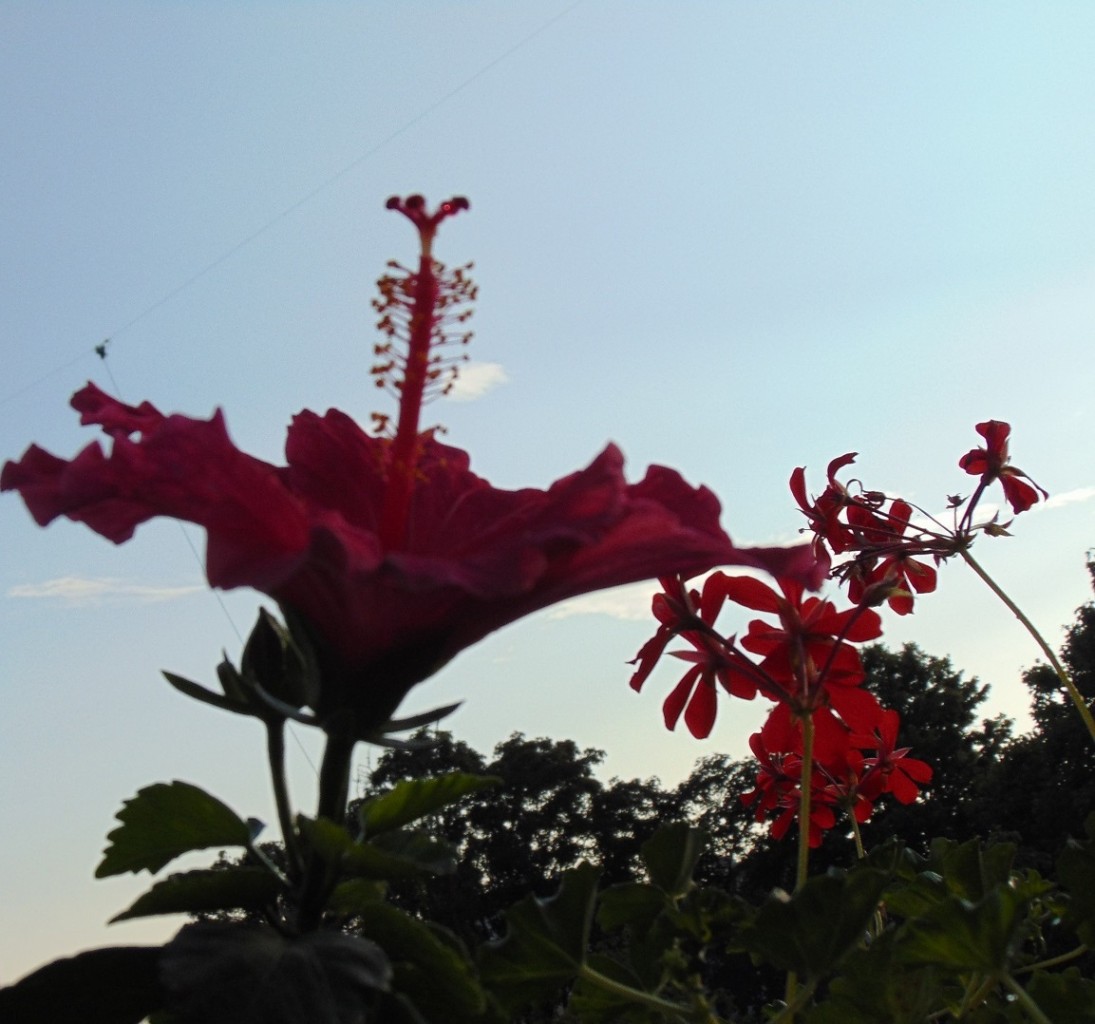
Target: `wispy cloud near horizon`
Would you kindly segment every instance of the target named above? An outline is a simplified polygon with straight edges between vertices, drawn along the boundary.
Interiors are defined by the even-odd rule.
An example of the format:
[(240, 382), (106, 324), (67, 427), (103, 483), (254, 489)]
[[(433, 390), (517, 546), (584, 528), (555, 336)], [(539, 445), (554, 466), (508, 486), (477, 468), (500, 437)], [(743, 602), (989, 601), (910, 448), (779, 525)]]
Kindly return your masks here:
[(1074, 489), (1056, 494), (1052, 494), (1042, 505), (1045, 509), (1050, 509), (1092, 500), (1095, 496), (1095, 486), (1087, 486)]
[(53, 600), (68, 605), (98, 605), (110, 600), (128, 600), (143, 603), (151, 603), (172, 600), (206, 589), (203, 584), (172, 586), (161, 586), (142, 584), (115, 578), (88, 578), (69, 576), (34, 583), (19, 584), (9, 588), (6, 594), (8, 598)]

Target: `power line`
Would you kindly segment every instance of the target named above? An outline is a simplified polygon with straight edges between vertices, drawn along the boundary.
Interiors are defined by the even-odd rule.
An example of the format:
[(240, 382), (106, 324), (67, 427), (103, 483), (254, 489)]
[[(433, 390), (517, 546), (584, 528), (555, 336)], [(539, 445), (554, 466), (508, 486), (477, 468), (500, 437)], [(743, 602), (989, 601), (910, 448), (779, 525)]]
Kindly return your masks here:
[(234, 244), (219, 256), (126, 321), (90, 352), (85, 352), (56, 367), (12, 392), (0, 398), (0, 406), (15, 399), (85, 359), (93, 352), (105, 360), (105, 351), (110, 342), (202, 279), (309, 202), (355, 170), (401, 136), (446, 104), (496, 67), (580, 6), (583, 0), (574, 0), (567, 7), (547, 20), (403, 124), (289, 206), (273, 216), (253, 232)]

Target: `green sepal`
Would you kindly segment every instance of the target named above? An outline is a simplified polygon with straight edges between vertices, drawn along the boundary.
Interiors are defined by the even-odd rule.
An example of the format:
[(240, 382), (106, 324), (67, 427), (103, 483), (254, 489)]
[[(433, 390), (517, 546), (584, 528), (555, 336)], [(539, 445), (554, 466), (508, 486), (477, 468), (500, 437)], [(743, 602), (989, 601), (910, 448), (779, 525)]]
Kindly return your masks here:
[(539, 998), (549, 996), (574, 978), (584, 964), (593, 914), (599, 870), (584, 863), (563, 873), (559, 890), (555, 896), (545, 899), (528, 896), (506, 911), (507, 931), (503, 938), (489, 943), (481, 949), (481, 976), (506, 1008), (513, 1009)]
[(273, 902), (282, 890), (281, 881), (264, 868), (234, 866), (226, 869), (203, 869), (172, 875), (156, 884), (133, 903), (128, 909), (112, 918), (110, 923), (141, 917), (180, 913), (192, 914), (222, 910), (258, 911)]
[(753, 922), (742, 930), (742, 943), (749, 952), (782, 970), (793, 971), (802, 979), (814, 979), (833, 969), (850, 949), (863, 939), (877, 908), (888, 879), (887, 873), (871, 868), (858, 868), (846, 874), (834, 872), (813, 877), (793, 896), (773, 896), (759, 909)]
[(14, 984), (0, 989), (0, 1020), (14, 1024), (62, 1024), (78, 1021), (82, 1024), (138, 1024), (164, 1004), (158, 974), (161, 948), (132, 946), (95, 949), (45, 965)]
[(252, 713), (247, 705), (228, 696), (221, 696), (199, 684), (166, 670), (161, 670), (161, 673), (171, 686), (185, 695), (202, 702), (233, 713), (248, 715)]
[(396, 830), (383, 834), (368, 842), (358, 842), (342, 827), (324, 818), (312, 819), (299, 816), (297, 820), (301, 836), (307, 846), (335, 870), (346, 876), (384, 880), (419, 877), (431, 874), (448, 874), (455, 870), (456, 860), (451, 845), (417, 831)]
[(326, 930), (289, 938), (264, 925), (204, 922), (185, 926), (161, 953), (160, 977), (165, 993), (165, 1006), (170, 1024), (316, 1024), (356, 1024), (366, 1019), (370, 1004), (390, 987), (391, 967), (382, 950), (365, 939)]
[(457, 771), (432, 778), (404, 780), (397, 783), (391, 790), (365, 802), (359, 810), (359, 818), (364, 835), (369, 837), (401, 827), (440, 810), (456, 802), (469, 793), (497, 785), (503, 780), (494, 776), (481, 776)]
[(108, 844), (94, 875), (104, 877), (145, 870), (155, 873), (176, 857), (187, 852), (216, 847), (248, 847), (252, 838), (252, 829), (227, 806), (197, 786), (176, 780), (169, 784), (158, 783), (140, 790), (136, 796), (125, 802), (116, 817), (122, 824), (108, 834)]
[(682, 897), (692, 886), (693, 873), (707, 839), (707, 832), (684, 823), (675, 823), (661, 827), (641, 848), (641, 856), (651, 881), (671, 897)]

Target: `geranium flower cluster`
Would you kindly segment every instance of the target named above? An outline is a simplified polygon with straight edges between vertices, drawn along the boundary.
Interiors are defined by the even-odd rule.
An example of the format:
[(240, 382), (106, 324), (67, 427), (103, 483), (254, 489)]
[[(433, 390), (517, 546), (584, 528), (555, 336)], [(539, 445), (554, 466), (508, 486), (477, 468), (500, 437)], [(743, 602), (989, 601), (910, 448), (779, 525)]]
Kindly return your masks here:
[[(696, 738), (708, 737), (715, 722), (719, 690), (748, 700), (760, 693), (775, 704), (761, 730), (749, 739), (760, 766), (755, 788), (741, 798), (755, 809), (757, 821), (771, 820), (772, 835), (782, 837), (808, 806), (809, 845), (818, 846), (824, 831), (835, 826), (841, 809), (856, 823), (866, 821), (883, 793), (910, 804), (932, 777), (932, 768), (896, 745), (900, 722), (898, 712), (884, 709), (864, 685), (865, 675), (856, 644), (879, 638), (883, 630), (876, 607), (885, 604), (902, 616), (912, 611), (915, 597), (936, 590), (938, 564), (968, 549), (978, 532), (1002, 536), (1011, 522), (974, 522), (974, 513), (987, 488), (998, 480), (1013, 511), (1018, 515), (1048, 493), (1011, 464), (1008, 451), (1009, 425), (992, 419), (976, 426), (985, 443), (962, 456), (958, 466), (979, 480), (969, 500), (953, 495), (947, 503), (955, 519), (950, 527), (908, 502), (837, 478), (841, 470), (855, 462), (856, 452), (830, 461), (825, 490), (817, 498), (808, 497), (804, 467), (793, 471), (790, 492), (807, 520), (814, 554), (846, 588), (851, 606), (841, 611), (829, 600), (807, 594), (801, 582), (777, 576), (775, 588), (755, 578), (713, 573), (698, 587), (690, 587), (683, 576), (663, 578), (652, 607), (660, 627), (638, 653), (630, 686), (639, 691), (675, 636), (689, 646), (669, 653), (689, 666), (662, 706), (666, 727), (673, 730), (681, 718)], [(727, 602), (775, 617), (750, 621), (744, 636), (726, 635), (715, 624)]]

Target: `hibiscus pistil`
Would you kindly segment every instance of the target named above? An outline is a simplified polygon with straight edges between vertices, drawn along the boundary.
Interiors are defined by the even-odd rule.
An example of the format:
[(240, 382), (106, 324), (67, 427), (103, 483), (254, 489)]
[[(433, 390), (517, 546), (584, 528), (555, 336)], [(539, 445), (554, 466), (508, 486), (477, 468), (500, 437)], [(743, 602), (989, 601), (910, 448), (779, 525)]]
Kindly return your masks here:
[[(386, 490), (378, 533), (384, 547), (396, 551), (406, 543), (420, 447), (421, 409), (432, 388), (446, 394), (455, 380), (455, 361), (438, 351), (453, 340), (465, 346), (472, 336), (466, 331), (454, 337), (447, 329), (453, 323), (464, 323), (472, 313), (468, 308), (454, 313), (453, 308), (474, 299), (476, 288), (463, 267), (451, 272), (432, 257), (432, 244), (440, 222), (471, 206), (466, 198), (456, 197), (441, 203), (435, 212), (429, 213), (422, 195), (413, 195), (404, 200), (392, 196), (385, 205), (404, 214), (418, 229), (421, 248), (417, 272), (408, 271), (395, 262), (388, 265), (399, 273), (385, 275), (377, 282), (381, 297), (372, 304), (381, 315), (378, 327), (387, 339), (375, 346), (374, 353), (383, 360), (372, 367), (377, 386), (394, 392), (400, 405), (386, 465)], [(375, 416), (383, 429), (388, 417)]]

